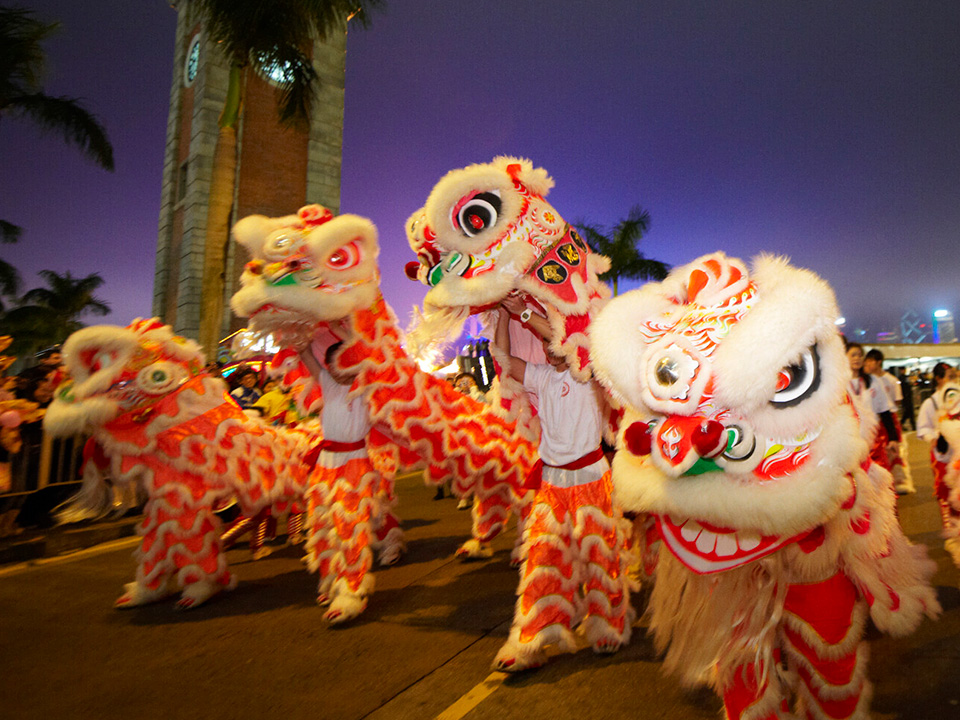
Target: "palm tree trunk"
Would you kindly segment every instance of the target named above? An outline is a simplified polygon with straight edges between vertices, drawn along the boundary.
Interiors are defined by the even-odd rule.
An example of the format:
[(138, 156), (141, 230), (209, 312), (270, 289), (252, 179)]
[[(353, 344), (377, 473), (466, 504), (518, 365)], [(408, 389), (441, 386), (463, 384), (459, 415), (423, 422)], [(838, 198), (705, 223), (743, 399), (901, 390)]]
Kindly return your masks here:
[(618, 294), (618, 277), (614, 275), (613, 280), (613, 295), (615, 298)]
[(219, 122), (219, 131), (214, 153), (208, 207), (201, 295), (199, 334), (198, 340), (209, 358), (215, 358), (217, 346), (221, 337), (226, 275), (225, 260), (236, 184), (237, 166), (237, 125), (242, 105), (242, 80), (240, 67), (234, 63), (231, 67), (227, 96)]

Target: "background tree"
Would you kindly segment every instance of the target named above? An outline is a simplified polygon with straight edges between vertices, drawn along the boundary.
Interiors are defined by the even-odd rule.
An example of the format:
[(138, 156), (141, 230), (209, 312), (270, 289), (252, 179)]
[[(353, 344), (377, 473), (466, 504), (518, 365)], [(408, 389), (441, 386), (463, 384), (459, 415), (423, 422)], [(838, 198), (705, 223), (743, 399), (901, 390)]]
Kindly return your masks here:
[(620, 278), (655, 280), (663, 280), (669, 272), (669, 266), (663, 262), (645, 257), (637, 247), (650, 227), (650, 214), (639, 206), (634, 206), (626, 217), (609, 231), (600, 226), (588, 224), (581, 221), (576, 224), (587, 243), (595, 251), (611, 259), (611, 267), (609, 271), (599, 276), (601, 280), (612, 282), (614, 296), (618, 295), (618, 282)]
[(47, 282), (47, 287), (34, 288), (25, 293), (17, 306), (7, 311), (0, 321), (0, 335), (11, 335), (15, 339), (8, 353), (22, 356), (64, 341), (70, 334), (84, 326), (79, 318), (89, 313), (102, 316), (110, 312), (109, 306), (94, 295), (95, 291), (103, 285), (103, 280), (97, 273), (76, 279), (68, 272), (62, 274), (49, 270), (43, 270), (38, 274)]
[[(9, 299), (17, 295), (21, 284), (21, 280), (19, 272), (14, 266), (0, 258), (0, 314), (5, 312)], [(10, 242), (8, 239), (3, 242)]]
[[(67, 143), (74, 145), (101, 167), (112, 171), (114, 167), (113, 150), (102, 124), (74, 98), (49, 96), (42, 91), (45, 57), (41, 43), (59, 27), (59, 23), (44, 23), (32, 17), (32, 12), (16, 8), (0, 7), (0, 123), (8, 117), (22, 117), (30, 119), (44, 130), (60, 133)], [(0, 220), (0, 242), (14, 242), (21, 236), (22, 229), (12, 223)]]
[(278, 84), (277, 107), (281, 122), (294, 125), (306, 123), (316, 90), (317, 75), (306, 52), (314, 38), (324, 39), (334, 32), (345, 31), (347, 21), (354, 16), (366, 27), (369, 11), (381, 5), (383, 0), (276, 0), (266, 3), (261, 0), (194, 0), (194, 5), (204, 22), (205, 31), (225, 56), (230, 66), (228, 91), (219, 120), (219, 130), (214, 153), (206, 230), (201, 300), (202, 308), (199, 341), (208, 353), (213, 353), (219, 340), (224, 304), (226, 255), (237, 171), (237, 128), (242, 112), (245, 86), (243, 72), (250, 67), (270, 76)]

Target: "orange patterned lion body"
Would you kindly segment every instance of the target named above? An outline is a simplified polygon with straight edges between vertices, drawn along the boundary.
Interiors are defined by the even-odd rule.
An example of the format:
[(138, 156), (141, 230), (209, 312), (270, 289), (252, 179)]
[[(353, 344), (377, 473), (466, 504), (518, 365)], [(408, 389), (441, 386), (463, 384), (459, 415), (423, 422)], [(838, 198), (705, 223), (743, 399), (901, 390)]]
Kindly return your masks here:
[(155, 321), (136, 321), (130, 327), (96, 326), (77, 331), (64, 345), (65, 361), (72, 380), (60, 389), (45, 418), (45, 429), (56, 435), (88, 431), (103, 450), (110, 465), (104, 470), (114, 483), (140, 482), (148, 498), (141, 527), (137, 575), (116, 604), (122, 608), (153, 601), (170, 594), (169, 582), (175, 580), (183, 592), (179, 607), (194, 607), (233, 583), (220, 542), (221, 524), (214, 511), (218, 504), (235, 496), (245, 514), (253, 515), (271, 505), (280, 510), (304, 496), (309, 475), (302, 459), (316, 437), (308, 432), (270, 426), (246, 415), (226, 393), (224, 382), (203, 372), (203, 358), (196, 344), (173, 335), (171, 329)]

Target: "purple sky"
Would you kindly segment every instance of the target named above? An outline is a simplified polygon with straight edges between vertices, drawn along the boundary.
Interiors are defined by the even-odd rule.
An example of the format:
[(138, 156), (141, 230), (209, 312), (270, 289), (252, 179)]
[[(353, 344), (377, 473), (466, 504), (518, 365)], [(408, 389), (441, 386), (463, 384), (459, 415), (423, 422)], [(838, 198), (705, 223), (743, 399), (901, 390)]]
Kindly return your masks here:
[[(380, 228), (385, 296), (404, 320), (426, 289), (405, 279), (402, 265), (410, 259), (402, 224), (446, 171), (501, 154), (524, 155), (548, 170), (557, 183), (549, 198), (565, 218), (612, 225), (638, 203), (651, 212), (653, 225), (642, 247), (649, 256), (677, 265), (717, 249), (744, 258), (763, 251), (787, 255), (831, 282), (850, 324), (894, 328), (905, 309), (928, 315), (937, 306), (960, 314), (960, 44), (960, 4), (954, 2), (806, 1), (643, 2), (390, 0), (369, 31), (352, 29), (348, 43), (342, 210), (369, 216)], [(102, 172), (55, 138), (41, 136), (28, 123), (5, 119), (0, 124), (0, 216), (26, 228), (19, 246), (0, 246), (0, 255), (21, 269), (27, 288), (39, 285), (38, 269), (101, 274), (107, 282), (99, 294), (115, 309), (108, 321), (122, 323), (150, 312), (163, 151), (176, 13), (162, 0), (18, 0), (44, 18), (63, 20), (62, 32), (47, 43), (50, 65), (46, 92), (79, 96), (105, 123), (116, 150), (117, 172)]]

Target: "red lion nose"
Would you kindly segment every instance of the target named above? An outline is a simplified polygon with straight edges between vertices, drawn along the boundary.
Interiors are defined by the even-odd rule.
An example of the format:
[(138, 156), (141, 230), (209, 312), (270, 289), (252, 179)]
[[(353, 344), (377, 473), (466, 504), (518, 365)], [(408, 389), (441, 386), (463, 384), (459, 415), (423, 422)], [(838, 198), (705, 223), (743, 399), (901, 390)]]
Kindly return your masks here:
[(721, 422), (701, 416), (671, 415), (649, 427), (644, 423), (634, 423), (624, 432), (624, 443), (628, 451), (636, 455), (648, 455), (656, 446), (659, 459), (673, 467), (689, 467), (699, 458), (708, 460), (716, 457), (724, 451), (726, 444), (727, 432), (725, 427)]
[(715, 420), (705, 420), (693, 430), (691, 441), (694, 448), (702, 458), (711, 458), (720, 454), (725, 448), (725, 427), (719, 422)]

